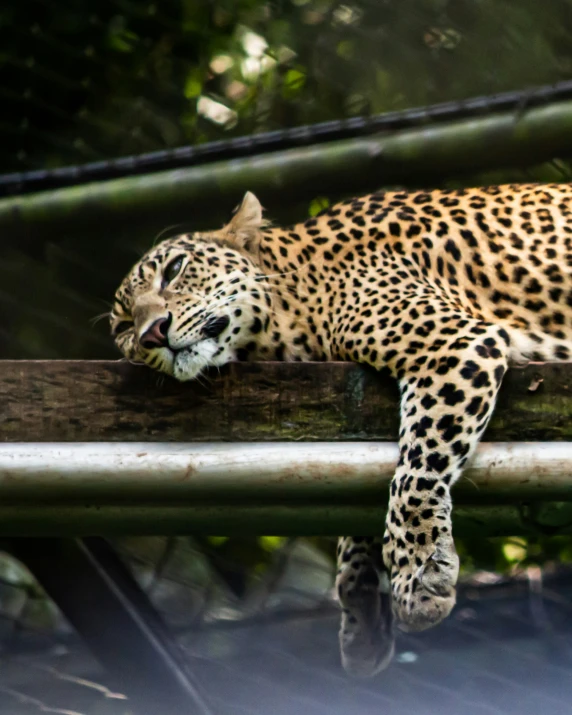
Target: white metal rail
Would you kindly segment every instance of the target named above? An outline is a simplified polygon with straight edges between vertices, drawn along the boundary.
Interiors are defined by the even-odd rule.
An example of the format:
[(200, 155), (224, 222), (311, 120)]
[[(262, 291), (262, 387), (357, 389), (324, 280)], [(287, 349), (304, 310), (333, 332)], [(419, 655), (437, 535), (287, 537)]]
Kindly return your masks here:
[[(213, 533), (253, 532), (278, 533), (339, 533), (350, 529), (357, 533), (380, 533), (387, 487), (397, 460), (396, 443), (335, 442), (299, 443), (109, 443), (0, 443), (0, 534), (175, 533), (198, 531)], [(572, 443), (513, 443), (482, 443), (453, 492), (456, 509), (456, 524), (461, 531), (483, 524), (484, 533), (514, 533), (522, 529), (522, 508), (537, 512), (543, 504), (543, 521), (565, 527), (572, 517)], [(571, 502), (565, 511), (548, 502)]]

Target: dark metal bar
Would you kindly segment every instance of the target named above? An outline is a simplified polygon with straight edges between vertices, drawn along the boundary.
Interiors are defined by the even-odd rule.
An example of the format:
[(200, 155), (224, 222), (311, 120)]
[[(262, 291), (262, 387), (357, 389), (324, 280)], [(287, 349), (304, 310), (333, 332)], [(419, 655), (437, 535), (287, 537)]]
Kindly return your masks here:
[(531, 107), (572, 98), (572, 80), (554, 84), (443, 103), (377, 115), (337, 120), (206, 143), (201, 145), (182, 147), (73, 166), (47, 170), (37, 170), (0, 175), (0, 195), (21, 194), (146, 173), (196, 165), (332, 141), (370, 135), (377, 132), (410, 128), (422, 125), (488, 115), (502, 111), (513, 110), (519, 114)]
[(167, 628), (131, 574), (105, 539), (91, 537), (79, 540), (23, 538), (3, 540), (3, 546), (28, 567), (108, 672), (114, 688), (126, 694), (135, 707), (136, 715), (213, 715), (190, 672), (189, 665)]

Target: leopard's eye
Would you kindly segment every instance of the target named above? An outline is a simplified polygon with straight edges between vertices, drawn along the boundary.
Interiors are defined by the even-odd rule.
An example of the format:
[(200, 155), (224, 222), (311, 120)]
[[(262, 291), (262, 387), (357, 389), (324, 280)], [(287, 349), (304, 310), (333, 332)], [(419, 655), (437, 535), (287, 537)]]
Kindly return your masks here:
[(113, 329), (112, 334), (115, 338), (122, 333), (125, 332), (133, 326), (133, 322), (129, 320), (120, 321)]
[(163, 287), (169, 283), (174, 280), (181, 270), (183, 264), (184, 256), (179, 256), (168, 263), (163, 272)]

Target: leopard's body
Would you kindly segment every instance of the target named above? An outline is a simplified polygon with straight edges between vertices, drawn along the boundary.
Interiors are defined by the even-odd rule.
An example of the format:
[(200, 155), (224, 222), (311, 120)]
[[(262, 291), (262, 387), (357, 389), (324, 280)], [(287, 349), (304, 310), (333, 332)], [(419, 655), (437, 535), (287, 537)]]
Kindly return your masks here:
[(572, 185), (509, 185), (466, 190), (381, 192), (342, 203), (290, 229), (265, 226), (257, 199), (249, 193), (228, 226), (216, 231), (169, 238), (146, 254), (127, 276), (118, 291), (111, 318), (117, 345), (128, 358), (142, 361), (181, 380), (196, 378), (203, 369), (233, 360), (351, 360), (389, 371), (398, 381), (401, 393), (400, 459), (391, 486), (384, 540), (367, 537), (342, 537), (339, 542), (337, 587), (343, 613), (341, 635), (342, 657), (348, 671), (371, 673), (387, 664), (392, 653), (391, 613), (405, 629), (421, 629), (440, 622), (454, 607), (458, 562), (452, 535), (450, 490), (486, 427), (507, 366), (533, 361), (568, 360), (572, 352)]

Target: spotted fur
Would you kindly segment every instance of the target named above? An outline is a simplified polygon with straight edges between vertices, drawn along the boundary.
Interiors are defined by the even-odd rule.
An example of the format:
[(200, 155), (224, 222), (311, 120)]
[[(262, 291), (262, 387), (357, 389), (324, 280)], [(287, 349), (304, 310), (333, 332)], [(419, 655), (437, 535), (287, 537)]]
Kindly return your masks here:
[(344, 537), (339, 539), (337, 588), (343, 614), (340, 636), (343, 663), (348, 671), (367, 675), (387, 665), (393, 652), (392, 615), (404, 630), (424, 629), (441, 621), (454, 608), (458, 563), (452, 533), (450, 491), (488, 423), (506, 367), (531, 361), (568, 360), (572, 350), (572, 187), (568, 185), (511, 185), (467, 190), (380, 192), (339, 204), (292, 228), (265, 227), (257, 198), (248, 193), (230, 224), (218, 231), (189, 234), (164, 241), (141, 258), (119, 287), (111, 318), (116, 343), (124, 355), (183, 380), (196, 378), (206, 368), (233, 360), (353, 360), (393, 374), (401, 390), (399, 449), (400, 457), (392, 483), (384, 538)]

